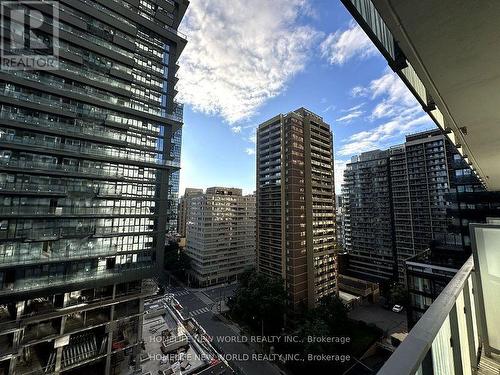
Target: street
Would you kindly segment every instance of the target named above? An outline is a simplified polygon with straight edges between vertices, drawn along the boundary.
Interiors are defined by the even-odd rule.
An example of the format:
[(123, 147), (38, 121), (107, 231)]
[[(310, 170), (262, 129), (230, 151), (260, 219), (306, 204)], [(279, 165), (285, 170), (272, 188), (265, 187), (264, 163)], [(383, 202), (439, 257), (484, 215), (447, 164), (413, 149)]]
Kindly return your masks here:
[(229, 355), (237, 358), (231, 362), (236, 365), (240, 371), (247, 375), (282, 375), (283, 373), (273, 364), (267, 361), (236, 360), (238, 357), (250, 356), (256, 352), (247, 344), (240, 342), (228, 340), (223, 340), (224, 337), (234, 338), (240, 336), (238, 328), (234, 325), (223, 322), (217, 316), (218, 303), (220, 299), (231, 295), (236, 288), (235, 284), (227, 286), (223, 286), (219, 288), (214, 288), (204, 291), (201, 289), (194, 289), (182, 287), (169, 287), (168, 292), (173, 293), (175, 297), (183, 307), (183, 316), (193, 316), (213, 339), (212, 344), (220, 349), (226, 357)]

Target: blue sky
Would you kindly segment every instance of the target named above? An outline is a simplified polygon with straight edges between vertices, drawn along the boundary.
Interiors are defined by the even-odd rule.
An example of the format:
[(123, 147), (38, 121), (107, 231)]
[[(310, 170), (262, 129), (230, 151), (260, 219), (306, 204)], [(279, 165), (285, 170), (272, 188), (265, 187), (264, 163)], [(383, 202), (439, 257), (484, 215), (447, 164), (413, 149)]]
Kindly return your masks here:
[(185, 103), (181, 171), (181, 195), (185, 187), (231, 186), (243, 188), (247, 194), (255, 190), (255, 128), (262, 122), (280, 113), (285, 113), (303, 106), (322, 116), (334, 131), (336, 188), (339, 192), (344, 166), (352, 155), (378, 148), (386, 148), (404, 141), (404, 135), (435, 127), (396, 75), (390, 71), (385, 60), (374, 47), (339, 1), (319, 0), (193, 0), (180, 29), (188, 35), (189, 42), (180, 61), (179, 99)]

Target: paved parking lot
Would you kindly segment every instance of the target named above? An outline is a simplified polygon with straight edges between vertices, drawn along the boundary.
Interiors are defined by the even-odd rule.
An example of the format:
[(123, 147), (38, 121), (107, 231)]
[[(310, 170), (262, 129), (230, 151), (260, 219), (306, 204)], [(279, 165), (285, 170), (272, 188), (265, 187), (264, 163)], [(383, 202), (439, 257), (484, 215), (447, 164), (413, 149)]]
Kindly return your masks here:
[(395, 313), (390, 310), (386, 310), (377, 304), (365, 304), (367, 305), (362, 305), (355, 308), (349, 313), (349, 317), (354, 320), (358, 320), (367, 323), (372, 323), (384, 331), (388, 336), (396, 332), (407, 332), (407, 325), (406, 310), (404, 310), (400, 313)]

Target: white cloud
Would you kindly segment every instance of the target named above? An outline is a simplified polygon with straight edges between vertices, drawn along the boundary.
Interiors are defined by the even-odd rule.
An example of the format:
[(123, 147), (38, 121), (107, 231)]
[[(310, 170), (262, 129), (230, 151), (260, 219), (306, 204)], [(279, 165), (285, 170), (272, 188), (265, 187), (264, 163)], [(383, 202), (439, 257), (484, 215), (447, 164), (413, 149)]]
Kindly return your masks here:
[(399, 103), (406, 106), (413, 105), (417, 102), (415, 98), (399, 77), (393, 72), (388, 69), (385, 72), (380, 78), (372, 81), (369, 86), (369, 90), (373, 99), (385, 95), (388, 103)]
[(364, 105), (366, 103), (362, 103), (358, 105), (357, 105), (345, 110), (342, 110), (342, 112), (347, 113), (347, 114), (335, 120), (338, 122), (344, 122), (348, 123), (352, 121), (354, 119), (360, 117), (364, 114), (364, 110), (360, 110)]
[(238, 134), (242, 132), (242, 127), (240, 126), (233, 126), (231, 129), (233, 133), (234, 133)]
[(254, 144), (256, 144), (257, 138), (256, 132), (256, 128), (255, 127), (252, 133), (248, 139), (248, 141)]
[(360, 86), (356, 86), (351, 90), (350, 95), (353, 97), (357, 97), (366, 96), (367, 90), (366, 88)]
[(323, 111), (323, 113), (326, 113), (330, 111), (334, 111), (336, 108), (336, 106), (334, 105), (330, 105), (326, 107)]
[(321, 34), (311, 27), (299, 25), (297, 20), (300, 15), (314, 13), (307, 0), (254, 0), (250, 7), (247, 0), (218, 1), (198, 0), (192, 2), (184, 21), (182, 31), (189, 36), (189, 41), (181, 57), (179, 73), (179, 100), (189, 104), (196, 110), (211, 114), (219, 114), (230, 123), (249, 118), (267, 100), (281, 93), (290, 79), (304, 68), (310, 54), (309, 52)]
[(431, 128), (433, 124), (428, 115), (424, 113), (418, 117), (408, 116), (398, 116), (385, 123), (374, 128), (368, 131), (364, 131), (353, 134), (346, 140), (344, 140), (345, 145), (342, 146), (338, 152), (339, 155), (348, 156), (364, 152), (381, 148), (385, 148), (398, 137), (403, 136), (409, 133)]
[(350, 112), (358, 110), (364, 106), (365, 104), (364, 102), (360, 104), (352, 107), (348, 109), (342, 111), (345, 112)]
[(344, 181), (344, 171), (346, 167), (347, 161), (348, 160), (336, 159), (334, 161), (334, 170), (335, 190), (336, 194), (341, 194), (341, 187)]
[(352, 58), (358, 58), (363, 59), (375, 55), (377, 51), (375, 47), (359, 25), (358, 25), (352, 20), (346, 30), (338, 30), (334, 33), (328, 35), (326, 39), (322, 42), (320, 46), (322, 57), (327, 58), (330, 64), (335, 65), (342, 65)]
[(433, 124), (427, 114), (425, 114), (420, 105), (408, 89), (396, 74), (388, 70), (386, 70), (381, 77), (374, 80), (366, 87), (356, 86), (350, 93), (357, 92), (360, 96), (369, 97), (372, 101), (380, 100), (373, 108), (367, 120), (376, 121), (380, 120), (385, 122), (369, 130), (362, 131), (354, 134), (343, 141), (344, 145), (339, 149), (338, 154), (344, 156), (348, 156), (379, 148), (385, 148), (398, 140), (406, 134), (432, 128)]
[(245, 151), (247, 154), (248, 155), (255, 155), (255, 150), (256, 149), (252, 148), (249, 147), (245, 149)]
[(350, 122), (354, 119), (360, 117), (364, 112), (360, 110), (356, 110), (349, 113), (348, 114), (336, 119), (337, 122), (346, 122), (346, 123)]

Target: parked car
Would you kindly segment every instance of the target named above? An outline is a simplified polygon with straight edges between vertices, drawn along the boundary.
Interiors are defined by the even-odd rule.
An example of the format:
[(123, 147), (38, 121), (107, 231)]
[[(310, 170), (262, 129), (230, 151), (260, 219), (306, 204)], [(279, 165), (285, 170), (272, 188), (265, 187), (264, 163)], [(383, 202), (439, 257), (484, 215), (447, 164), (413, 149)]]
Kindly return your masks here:
[(403, 306), (399, 305), (394, 305), (392, 309), (393, 312), (398, 313), (402, 312), (403, 310)]

